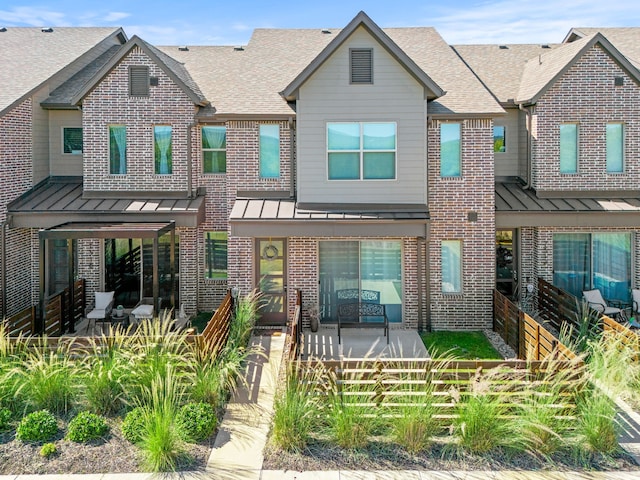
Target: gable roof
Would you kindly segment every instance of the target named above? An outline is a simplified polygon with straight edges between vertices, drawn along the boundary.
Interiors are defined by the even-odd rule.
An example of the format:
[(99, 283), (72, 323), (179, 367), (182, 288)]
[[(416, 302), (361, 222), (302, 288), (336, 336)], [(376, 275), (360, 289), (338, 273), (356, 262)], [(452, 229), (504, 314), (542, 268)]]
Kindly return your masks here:
[(14, 107), (55, 76), (52, 88), (55, 88), (66, 79), (65, 74), (73, 75), (80, 67), (93, 60), (92, 50), (100, 44), (109, 45), (124, 43), (126, 37), (122, 29), (113, 27), (58, 27), (46, 32), (41, 28), (21, 27), (8, 27), (0, 33), (0, 115)]
[(205, 106), (209, 103), (202, 93), (184, 65), (154, 46), (150, 45), (139, 37), (134, 35), (126, 44), (122, 46), (116, 54), (110, 58), (108, 62), (101, 67), (91, 78), (71, 99), (71, 104), (79, 104), (86, 95), (134, 48), (138, 47), (172, 79), (187, 95), (194, 103), (201, 106)]
[(527, 62), (518, 94), (517, 101), (524, 104), (533, 104), (545, 93), (550, 86), (581, 58), (583, 54), (597, 44), (613, 57), (615, 61), (640, 83), (640, 71), (624, 56), (600, 33), (596, 33), (564, 45)]
[(599, 28), (589, 27), (572, 28), (563, 41), (563, 43), (570, 43), (586, 36), (592, 35), (598, 32), (602, 34), (635, 66), (640, 69), (640, 27), (601, 27)]
[(491, 92), (499, 102), (506, 104), (513, 103), (518, 95), (524, 69), (527, 61), (562, 45), (560, 44), (473, 44), (471, 45), (457, 45), (451, 46), (479, 79)]
[[(172, 46), (157, 47), (184, 64), (211, 103), (211, 107), (201, 110), (200, 116), (215, 120), (229, 116), (245, 116), (277, 118), (290, 118), (294, 112), (295, 106), (284, 100), (280, 93), (341, 33), (341, 29), (255, 29), (248, 45), (241, 48), (226, 46), (189, 46), (187, 50)], [(494, 98), (437, 32), (433, 27), (412, 27), (384, 29), (384, 33), (424, 72), (428, 72), (430, 77), (446, 93), (429, 103), (429, 114), (466, 114), (499, 115), (505, 112)]]
[(282, 92), (283, 97), (290, 101), (294, 100), (298, 90), (315, 72), (354, 32), (359, 27), (364, 27), (369, 33), (373, 37), (424, 87), (427, 93), (426, 98), (432, 99), (442, 96), (445, 92), (374, 22), (361, 10), (349, 24), (336, 35), (326, 47), (307, 65), (305, 69), (296, 76)]

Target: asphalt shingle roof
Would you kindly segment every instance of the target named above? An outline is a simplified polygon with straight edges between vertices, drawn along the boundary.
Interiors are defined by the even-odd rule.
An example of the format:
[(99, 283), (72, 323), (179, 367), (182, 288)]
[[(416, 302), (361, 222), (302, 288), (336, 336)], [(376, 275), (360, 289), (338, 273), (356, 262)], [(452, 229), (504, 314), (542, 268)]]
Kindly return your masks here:
[(640, 27), (607, 27), (601, 28), (587, 27), (581, 27), (572, 29), (573, 33), (578, 33), (583, 36), (589, 36), (599, 32), (603, 34), (635, 67), (640, 69)]
[(119, 29), (114, 27), (55, 27), (52, 32), (46, 33), (39, 28), (23, 27), (7, 27), (5, 32), (0, 32), (0, 113), (5, 110), (83, 54)]

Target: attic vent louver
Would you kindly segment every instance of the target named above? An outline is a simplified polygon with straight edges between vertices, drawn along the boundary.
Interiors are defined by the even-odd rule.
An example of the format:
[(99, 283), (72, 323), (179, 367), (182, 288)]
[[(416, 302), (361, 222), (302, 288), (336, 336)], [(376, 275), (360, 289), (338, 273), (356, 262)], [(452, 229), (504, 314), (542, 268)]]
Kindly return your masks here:
[(549, 49), (551, 48), (550, 45), (546, 44), (542, 44), (541, 47), (541, 48), (545, 49)]
[(129, 66), (129, 94), (132, 96), (149, 96), (149, 70), (147, 66)]
[(624, 84), (624, 78), (622, 77), (614, 77), (614, 86), (623, 86)]
[(180, 51), (189, 51), (189, 48), (186, 46), (179, 46), (178, 49)]
[(244, 47), (242, 46), (234, 46), (234, 51), (244, 51)]
[(0, 32), (5, 32), (7, 31), (6, 27), (0, 27)]
[(350, 56), (350, 76), (352, 84), (373, 84), (373, 50), (369, 48), (362, 49), (360, 48), (354, 48), (349, 50)]
[(499, 49), (508, 49), (508, 46), (506, 45), (501, 45), (500, 44)]
[(43, 28), (40, 30), (44, 33), (51, 33), (53, 32), (53, 28), (51, 27), (45, 27), (47, 28)]
[(149, 82), (150, 86), (157, 86), (159, 85), (159, 81), (158, 77), (149, 77)]
[(331, 32), (331, 30), (329, 29), (322, 29), (321, 32), (323, 34), (330, 34)]

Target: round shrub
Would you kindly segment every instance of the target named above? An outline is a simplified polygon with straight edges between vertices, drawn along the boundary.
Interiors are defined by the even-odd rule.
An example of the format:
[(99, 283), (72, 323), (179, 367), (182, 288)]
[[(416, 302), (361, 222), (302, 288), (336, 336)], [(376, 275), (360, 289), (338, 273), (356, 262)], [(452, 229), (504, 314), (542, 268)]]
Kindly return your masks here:
[(67, 438), (73, 442), (82, 443), (92, 440), (104, 437), (110, 430), (105, 418), (90, 412), (81, 412), (69, 422)]
[(6, 408), (0, 408), (0, 432), (4, 431), (9, 430), (12, 415), (10, 410)]
[(188, 403), (181, 408), (178, 413), (175, 420), (177, 429), (182, 439), (186, 441), (198, 441), (203, 440), (210, 436), (216, 427), (217, 423), (217, 417), (214, 409), (209, 403)]
[(134, 444), (142, 441), (146, 426), (145, 423), (145, 412), (141, 407), (137, 407), (126, 414), (121, 427), (122, 432), (125, 439)]
[(46, 443), (41, 447), (40, 451), (40, 455), (45, 458), (49, 458), (52, 456), (56, 455), (58, 452), (56, 445), (53, 443)]
[(22, 419), (19, 424), (16, 431), (16, 438), (23, 441), (44, 442), (53, 438), (58, 432), (58, 426), (55, 417), (48, 410), (40, 410), (29, 414)]

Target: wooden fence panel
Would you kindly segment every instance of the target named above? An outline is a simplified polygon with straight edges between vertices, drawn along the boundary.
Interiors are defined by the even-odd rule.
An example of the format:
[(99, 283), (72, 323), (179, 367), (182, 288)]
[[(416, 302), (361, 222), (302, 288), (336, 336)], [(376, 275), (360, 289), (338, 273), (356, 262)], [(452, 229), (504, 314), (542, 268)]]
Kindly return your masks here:
[(516, 305), (509, 301), (506, 297), (496, 290), (494, 290), (494, 331), (500, 334), (506, 343), (517, 352), (518, 348), (520, 334), (519, 325), (518, 309)]
[(215, 355), (225, 346), (228, 339), (233, 307), (233, 300), (229, 291), (201, 334), (201, 346), (207, 349), (210, 354)]
[(574, 331), (578, 328), (578, 313), (580, 306), (580, 301), (576, 297), (565, 291), (555, 286), (541, 278), (538, 278), (538, 305), (540, 310), (540, 314), (549, 322), (551, 326), (559, 332), (565, 322), (566, 323), (573, 326)]
[(48, 336), (57, 336), (61, 334), (63, 312), (62, 311), (62, 294), (58, 294), (48, 300), (45, 305), (45, 323), (44, 334)]
[(32, 335), (34, 331), (35, 307), (29, 307), (7, 319), (6, 322), (8, 335), (12, 337), (21, 335), (24, 336)]

